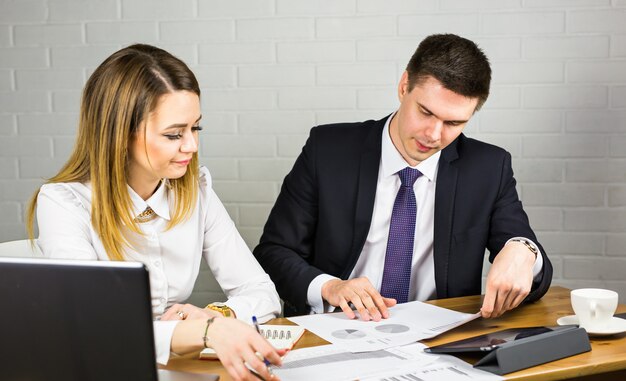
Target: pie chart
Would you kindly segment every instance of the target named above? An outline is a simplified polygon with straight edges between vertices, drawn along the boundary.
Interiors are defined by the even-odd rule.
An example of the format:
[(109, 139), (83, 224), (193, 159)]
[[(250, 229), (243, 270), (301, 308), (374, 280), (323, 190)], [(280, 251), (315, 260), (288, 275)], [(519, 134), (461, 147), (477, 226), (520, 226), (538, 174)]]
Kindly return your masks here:
[(367, 335), (363, 332), (355, 329), (344, 329), (342, 330), (337, 330), (332, 332), (331, 334), (335, 337), (341, 339), (357, 339), (365, 337)]
[(388, 333), (400, 333), (408, 331), (410, 329), (408, 326), (397, 324), (384, 324), (386, 325), (382, 325), (375, 327), (375, 329), (381, 332)]

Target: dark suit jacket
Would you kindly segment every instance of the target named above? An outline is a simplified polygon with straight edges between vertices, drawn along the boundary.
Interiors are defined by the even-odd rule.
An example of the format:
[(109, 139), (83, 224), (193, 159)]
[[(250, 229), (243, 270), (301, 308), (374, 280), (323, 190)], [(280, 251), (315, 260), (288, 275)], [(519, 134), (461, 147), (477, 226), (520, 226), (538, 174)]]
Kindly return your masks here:
[[(382, 131), (387, 118), (377, 121), (319, 126), (312, 129), (308, 140), (290, 173), (286, 176), (280, 193), (267, 221), (259, 244), (254, 251), (254, 255), (274, 282), (285, 305), (285, 316), (308, 313), (307, 292), (309, 284), (316, 276), (325, 273), (344, 279), (348, 278), (361, 252), (369, 230), (373, 211), (381, 152)], [(534, 284), (527, 301), (537, 300), (546, 293), (552, 279), (552, 266), (531, 228), (516, 191), (510, 154), (501, 148), (460, 135), (456, 140), (443, 150), (440, 158), (435, 195), (434, 238), (434, 257), (437, 298), (444, 298), (480, 294), (483, 259), (487, 247), (491, 262), (509, 238), (520, 236), (533, 240), (541, 249), (544, 263), (541, 281)]]

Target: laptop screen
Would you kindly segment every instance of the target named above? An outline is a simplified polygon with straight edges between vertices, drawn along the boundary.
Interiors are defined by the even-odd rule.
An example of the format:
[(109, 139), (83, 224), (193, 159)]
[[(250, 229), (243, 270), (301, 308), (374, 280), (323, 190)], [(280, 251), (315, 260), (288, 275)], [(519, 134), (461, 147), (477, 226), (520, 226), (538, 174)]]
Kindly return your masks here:
[(2, 306), (0, 320), (2, 331), (0, 350), (0, 373), (3, 379), (36, 381), (41, 380), (146, 380), (153, 381), (157, 379), (149, 282), (147, 270), (141, 263), (126, 262), (71, 261), (63, 260), (12, 258), (0, 258), (0, 302)]

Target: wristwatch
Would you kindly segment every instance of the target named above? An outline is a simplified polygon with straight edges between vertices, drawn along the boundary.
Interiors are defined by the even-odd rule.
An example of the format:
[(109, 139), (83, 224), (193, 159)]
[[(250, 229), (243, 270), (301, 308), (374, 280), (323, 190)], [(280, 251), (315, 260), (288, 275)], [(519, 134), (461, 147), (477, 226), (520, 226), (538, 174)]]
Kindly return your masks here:
[(220, 313), (225, 317), (235, 317), (234, 311), (224, 303), (218, 302), (208, 304), (205, 308), (207, 308), (216, 311)]
[(512, 238), (506, 243), (511, 242), (519, 242), (524, 244), (535, 256), (536, 259), (537, 257), (539, 252), (537, 247), (530, 241), (526, 239), (522, 238)]

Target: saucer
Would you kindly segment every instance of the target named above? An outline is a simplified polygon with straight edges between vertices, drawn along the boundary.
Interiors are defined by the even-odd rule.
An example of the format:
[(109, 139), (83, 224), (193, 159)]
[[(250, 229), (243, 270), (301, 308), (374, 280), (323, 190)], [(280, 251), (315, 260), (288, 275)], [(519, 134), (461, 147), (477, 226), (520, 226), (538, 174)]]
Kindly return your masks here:
[[(587, 331), (588, 334), (594, 336), (601, 336), (612, 335), (620, 333), (626, 332), (626, 319), (616, 318), (618, 317), (612, 317), (608, 325), (604, 329), (591, 331)], [(557, 320), (557, 325), (578, 325), (579, 321), (576, 315), (571, 315), (562, 317)]]

